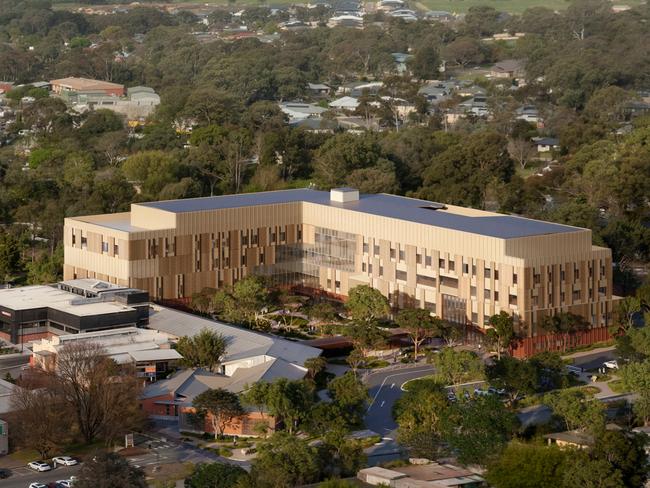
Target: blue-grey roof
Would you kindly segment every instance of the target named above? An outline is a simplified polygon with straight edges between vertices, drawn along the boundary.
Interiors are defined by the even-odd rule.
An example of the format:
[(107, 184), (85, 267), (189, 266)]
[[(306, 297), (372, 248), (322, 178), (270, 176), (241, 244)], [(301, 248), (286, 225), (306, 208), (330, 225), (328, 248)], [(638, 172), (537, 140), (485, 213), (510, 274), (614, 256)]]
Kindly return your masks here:
[(276, 191), (164, 201), (138, 204), (149, 207), (176, 213), (204, 211), (262, 205), (272, 205), (302, 201), (346, 209), (353, 211), (402, 220), (480, 235), (505, 239), (557, 233), (574, 232), (584, 230), (576, 227), (530, 219), (516, 216), (487, 213), (483, 216), (468, 216), (444, 210), (432, 210), (421, 207), (430, 206), (432, 202), (388, 194), (361, 194), (358, 201), (343, 203), (330, 201), (330, 192), (307, 189), (296, 189)]

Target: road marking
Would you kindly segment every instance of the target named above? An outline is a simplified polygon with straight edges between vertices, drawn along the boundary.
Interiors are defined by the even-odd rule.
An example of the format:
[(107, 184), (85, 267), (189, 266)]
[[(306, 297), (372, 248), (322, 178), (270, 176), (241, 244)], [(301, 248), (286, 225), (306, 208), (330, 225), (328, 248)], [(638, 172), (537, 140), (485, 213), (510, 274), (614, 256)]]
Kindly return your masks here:
[(395, 384), (396, 383), (392, 383), (390, 387), (392, 390), (394, 388)]
[(385, 403), (386, 402), (382, 400), (380, 407), (381, 409), (384, 405)]
[(386, 382), (390, 378), (394, 378), (394, 377), (406, 375), (414, 373), (425, 372), (434, 368), (431, 366), (427, 366), (426, 369), (419, 369), (413, 368), (407, 371), (404, 371), (400, 373), (396, 373), (385, 377), (376, 393), (373, 398), (367, 410), (367, 413), (371, 409), (380, 393)]

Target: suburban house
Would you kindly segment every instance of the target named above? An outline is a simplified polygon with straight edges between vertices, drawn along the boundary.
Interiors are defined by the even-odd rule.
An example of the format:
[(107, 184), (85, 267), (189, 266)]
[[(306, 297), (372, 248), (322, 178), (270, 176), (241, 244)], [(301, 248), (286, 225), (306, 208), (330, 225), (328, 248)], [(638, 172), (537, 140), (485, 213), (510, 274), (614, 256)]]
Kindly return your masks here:
[(536, 124), (536, 125), (543, 121), (538, 110), (536, 107), (529, 105), (525, 105), (516, 109), (515, 114), (515, 118), (518, 120), (522, 120)]
[[(154, 306), (151, 314), (150, 327), (169, 336), (173, 340), (186, 336), (193, 336), (206, 329), (222, 334), (228, 342), (225, 356), (217, 371), (212, 372), (201, 369), (186, 369), (178, 372), (170, 378), (153, 383), (145, 388), (141, 401), (144, 410), (154, 418), (176, 422), (180, 430), (212, 431), (210, 421), (200, 428), (192, 424), (190, 415), (193, 411), (192, 401), (198, 395), (209, 389), (222, 388), (238, 394), (257, 381), (272, 381), (279, 378), (295, 380), (304, 378), (307, 372), (304, 364), (307, 359), (319, 356), (322, 350), (274, 336), (188, 314), (164, 307)], [(267, 415), (263, 416), (251, 410), (246, 417), (235, 421), (228, 425), (226, 433), (233, 435), (255, 435), (254, 427), (257, 422), (266, 421), (272, 429), (275, 421)]]
[(612, 261), (610, 249), (592, 245), (592, 230), (387, 194), (362, 194), (348, 187), (325, 191), (299, 189), (131, 204), (131, 212), (66, 218), (64, 229), (64, 278), (87, 278), (107, 281), (120, 286), (147, 290), (156, 300), (185, 300), (206, 287), (217, 288), (230, 285), (248, 274), (265, 276), (277, 285), (343, 299), (356, 285), (368, 285), (381, 291), (395, 308), (411, 302), (450, 322), (486, 331), (491, 315), (504, 311), (526, 324), (525, 335), (515, 353), (528, 355), (550, 346), (539, 324), (545, 317), (563, 311), (583, 316), (591, 327), (575, 337), (579, 344), (607, 339), (617, 297), (612, 294)]
[(405, 6), (405, 2), (402, 0), (381, 0), (377, 5), (378, 10), (390, 11), (396, 9), (400, 9)]
[(53, 93), (60, 95), (68, 93), (79, 93), (94, 94), (119, 97), (124, 96), (125, 92), (124, 85), (105, 81), (74, 77), (62, 78), (64, 79), (51, 80), (50, 85)]
[(427, 20), (439, 22), (443, 23), (447, 23), (453, 21), (455, 17), (452, 13), (445, 11), (428, 11), (424, 14), (424, 18)]
[(134, 87), (128, 89), (125, 96), (118, 96), (95, 90), (64, 91), (59, 94), (73, 109), (79, 112), (83, 112), (88, 110), (107, 109), (126, 116), (130, 120), (143, 120), (154, 112), (156, 108), (160, 103), (160, 96), (151, 88), (142, 86)]
[(321, 83), (307, 83), (307, 89), (312, 96), (327, 96), (331, 89), (328, 85)]
[(288, 116), (290, 120), (298, 120), (317, 117), (320, 117), (322, 113), (326, 112), (327, 109), (314, 104), (299, 102), (281, 102), (279, 105), (281, 111)]
[(432, 82), (426, 85), (425, 85), (418, 90), (418, 94), (424, 96), (429, 104), (437, 104), (444, 100), (448, 99), (450, 96), (449, 90), (438, 82)]
[(408, 60), (413, 56), (406, 53), (392, 53), (392, 56), (395, 62), (395, 69), (398, 74), (403, 74), (408, 72), (408, 68), (407, 64)]
[(327, 23), (327, 27), (348, 27), (353, 28), (362, 29), (364, 21), (362, 16), (355, 14), (345, 14), (336, 15), (330, 18)]
[(509, 59), (495, 63), (490, 70), (490, 76), (494, 78), (509, 78), (513, 79), (522, 77), (525, 75), (524, 64), (523, 60)]
[(487, 486), (483, 478), (472, 471), (452, 464), (434, 462), (394, 467), (388, 469), (377, 466), (361, 469), (357, 474), (358, 479), (371, 486), (387, 486), (397, 488), (477, 488)]
[(333, 101), (329, 103), (329, 108), (347, 111), (354, 111), (359, 105), (358, 99), (350, 96), (344, 96)]
[(559, 149), (560, 145), (559, 144), (559, 139), (553, 138), (543, 137), (545, 138), (533, 138), (532, 141), (536, 148), (539, 153), (548, 153), (555, 150)]
[(379, 81), (374, 82), (353, 82), (342, 85), (337, 89), (337, 94), (342, 95), (348, 95), (352, 97), (358, 98), (365, 93), (372, 94), (377, 94), (379, 90), (383, 87), (383, 82)]

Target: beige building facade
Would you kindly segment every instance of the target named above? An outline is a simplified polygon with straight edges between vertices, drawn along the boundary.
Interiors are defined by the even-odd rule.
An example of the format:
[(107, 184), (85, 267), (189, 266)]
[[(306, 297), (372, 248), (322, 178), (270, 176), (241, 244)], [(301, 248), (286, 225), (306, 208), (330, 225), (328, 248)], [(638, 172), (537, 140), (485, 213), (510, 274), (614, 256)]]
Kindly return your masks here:
[(604, 328), (611, 322), (613, 309), (611, 251), (592, 245), (591, 230), (391, 195), (360, 195), (356, 190), (343, 188), (328, 192), (306, 189), (135, 204), (125, 213), (66, 218), (64, 279), (93, 278), (148, 291), (155, 300), (185, 299), (207, 287), (216, 288), (228, 285), (249, 274), (268, 275), (278, 284), (295, 286), (345, 297), (355, 285), (367, 284), (383, 292), (394, 306), (418, 305), (447, 320), (483, 328), (490, 316), (504, 310), (525, 324), (528, 337), (544, 333), (537, 327), (544, 316), (560, 312), (571, 312), (585, 317), (593, 328)]

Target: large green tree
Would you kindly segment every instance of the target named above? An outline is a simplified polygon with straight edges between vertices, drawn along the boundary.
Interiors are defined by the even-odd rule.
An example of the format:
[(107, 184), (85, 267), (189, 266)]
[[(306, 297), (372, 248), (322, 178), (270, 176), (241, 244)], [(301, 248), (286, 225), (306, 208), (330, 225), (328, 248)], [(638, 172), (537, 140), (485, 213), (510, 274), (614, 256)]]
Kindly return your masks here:
[(225, 429), (231, 422), (235, 421), (245, 415), (245, 411), (241, 404), (237, 394), (221, 388), (210, 389), (196, 396), (192, 402), (194, 408), (197, 416), (201, 421), (209, 420), (213, 429), (216, 439), (223, 435)]
[(185, 486), (188, 488), (235, 488), (246, 482), (249, 474), (242, 467), (235, 465), (219, 463), (211, 463), (209, 464), (199, 464), (194, 470), (190, 477), (185, 480)]
[(180, 338), (176, 345), (176, 349), (183, 357), (183, 363), (187, 366), (197, 368), (205, 368), (211, 371), (215, 371), (222, 361), (228, 348), (229, 340), (221, 334), (212, 330), (205, 328), (197, 334), (193, 336), (184, 336)]
[(428, 310), (415, 308), (406, 308), (399, 311), (395, 320), (398, 326), (406, 331), (410, 338), (414, 346), (414, 357), (417, 361), (419, 347), (425, 341), (430, 338), (441, 334), (441, 319), (432, 316)]

